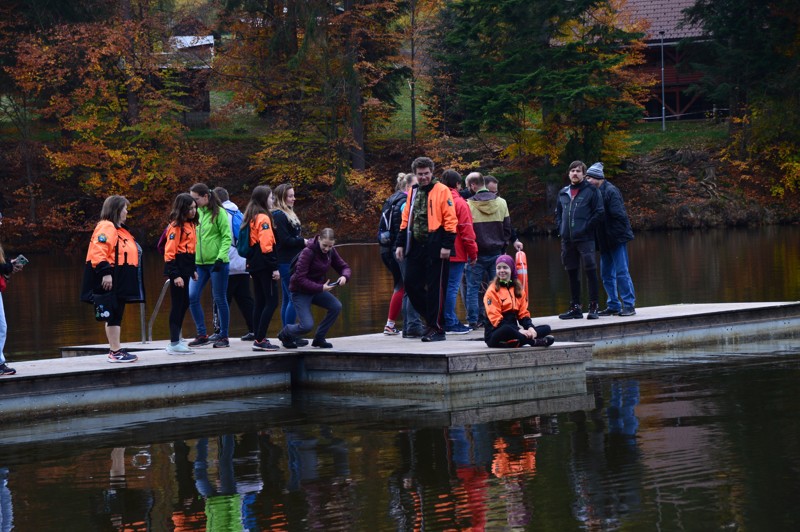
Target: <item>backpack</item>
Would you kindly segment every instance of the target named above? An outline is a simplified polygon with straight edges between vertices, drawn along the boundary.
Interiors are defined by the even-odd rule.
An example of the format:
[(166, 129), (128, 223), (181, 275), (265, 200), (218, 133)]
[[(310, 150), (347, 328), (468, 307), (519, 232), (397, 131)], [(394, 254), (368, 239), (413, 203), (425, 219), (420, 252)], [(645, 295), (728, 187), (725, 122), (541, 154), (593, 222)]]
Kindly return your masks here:
[(245, 224), (240, 224), (235, 246), (239, 255), (243, 258), (248, 259), (253, 256), (253, 248), (250, 244), (250, 223)]
[(386, 200), (383, 205), (380, 218), (377, 236), (378, 243), (382, 246), (391, 246), (395, 240), (399, 231), (400, 222), (402, 216), (400, 210), (404, 201), (408, 198), (405, 192), (396, 192)]
[(302, 250), (296, 254), (291, 260), (289, 264), (289, 278), (294, 275), (296, 268), (297, 263), (300, 256), (303, 250)]
[(243, 214), (239, 209), (233, 210), (226, 208), (225, 209), (231, 216), (231, 227), (233, 242), (232, 240), (233, 245), (238, 247), (238, 242), (240, 235), (241, 226), (243, 219)]
[(156, 245), (157, 249), (162, 256), (165, 254), (165, 249), (167, 238), (167, 234), (170, 224), (168, 224), (164, 229)]

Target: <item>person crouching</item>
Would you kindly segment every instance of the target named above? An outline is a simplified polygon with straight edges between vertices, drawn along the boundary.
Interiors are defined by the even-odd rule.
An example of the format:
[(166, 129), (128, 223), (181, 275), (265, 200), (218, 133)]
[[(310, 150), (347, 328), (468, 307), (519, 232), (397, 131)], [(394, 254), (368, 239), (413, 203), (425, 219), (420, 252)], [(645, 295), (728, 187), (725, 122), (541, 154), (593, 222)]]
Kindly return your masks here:
[(554, 343), (554, 337), (549, 335), (551, 327), (547, 325), (533, 326), (528, 308), (528, 299), (527, 292), (516, 277), (516, 273), (514, 259), (508, 255), (502, 255), (496, 259), (496, 276), (490, 284), (484, 296), (484, 304), (487, 318), (489, 323), (484, 328), (484, 338), (487, 346), (500, 348), (517, 347), (524, 345), (548, 347)]

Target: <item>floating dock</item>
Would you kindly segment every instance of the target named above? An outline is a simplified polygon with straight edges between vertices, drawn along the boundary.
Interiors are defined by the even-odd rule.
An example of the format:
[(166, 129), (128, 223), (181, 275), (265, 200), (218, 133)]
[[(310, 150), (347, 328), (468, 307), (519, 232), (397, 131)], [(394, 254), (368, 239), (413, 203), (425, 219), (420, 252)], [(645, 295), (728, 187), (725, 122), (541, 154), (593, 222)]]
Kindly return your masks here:
[(253, 352), (250, 343), (234, 340), (227, 349), (199, 348), (194, 355), (170, 356), (165, 351), (166, 342), (129, 343), (124, 346), (139, 355), (139, 361), (131, 364), (108, 364), (105, 345), (63, 347), (63, 358), (14, 363), (18, 375), (1, 378), (5, 418), (29, 419), (103, 411), (125, 411), (248, 394), (301, 390), (319, 390), (354, 396), (412, 399), (466, 419), (478, 419), (480, 408), (501, 409), (554, 397), (586, 397), (585, 370), (592, 357), (613, 357), (616, 353), (652, 351), (679, 343), (683, 346), (742, 342), (761, 337), (800, 336), (800, 302), (763, 303), (678, 305), (639, 308), (633, 317), (606, 317), (596, 320), (560, 320), (555, 316), (534, 319), (535, 324), (550, 324), (558, 342), (549, 348), (488, 349), (482, 339), (482, 329), (466, 335), (450, 335), (448, 341), (431, 343), (380, 334), (331, 338), (334, 349), (303, 348), (273, 352)]

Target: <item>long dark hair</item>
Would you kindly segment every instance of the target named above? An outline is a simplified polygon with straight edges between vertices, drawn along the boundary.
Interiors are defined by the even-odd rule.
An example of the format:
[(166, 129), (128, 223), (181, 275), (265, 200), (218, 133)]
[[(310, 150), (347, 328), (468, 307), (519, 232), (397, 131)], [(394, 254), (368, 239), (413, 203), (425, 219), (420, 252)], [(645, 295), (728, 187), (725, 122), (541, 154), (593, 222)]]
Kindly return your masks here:
[(201, 196), (207, 196), (209, 200), (208, 208), (212, 209), (212, 221), (214, 221), (219, 213), (222, 203), (217, 195), (204, 183), (198, 183), (190, 187), (190, 192), (193, 192)]
[(124, 197), (119, 195), (114, 195), (107, 197), (103, 204), (100, 217), (103, 220), (111, 221), (115, 227), (120, 227), (121, 212), (123, 208), (130, 206), (130, 202)]
[(174, 200), (171, 213), (170, 212), (169, 221), (180, 227), (187, 221), (194, 224), (197, 224), (197, 215), (192, 219), (188, 219), (188, 214), (192, 207), (196, 205), (195, 199), (188, 193), (180, 193)]
[(268, 201), (271, 194), (272, 196), (272, 189), (266, 185), (260, 185), (254, 188), (249, 202), (244, 213), (243, 223), (250, 223), (259, 214), (266, 214), (270, 221), (271, 226), (273, 223), (273, 219), (268, 207)]

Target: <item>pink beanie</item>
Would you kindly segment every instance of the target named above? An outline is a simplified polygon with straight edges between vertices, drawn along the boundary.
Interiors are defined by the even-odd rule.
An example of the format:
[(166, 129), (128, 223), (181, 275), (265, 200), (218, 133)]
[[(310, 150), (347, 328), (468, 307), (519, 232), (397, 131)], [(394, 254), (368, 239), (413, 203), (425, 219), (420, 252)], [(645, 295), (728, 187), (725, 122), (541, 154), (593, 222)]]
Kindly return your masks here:
[(515, 280), (517, 276), (516, 268), (514, 259), (508, 255), (501, 255), (496, 259), (496, 264), (503, 263), (510, 267), (511, 273), (511, 280)]

